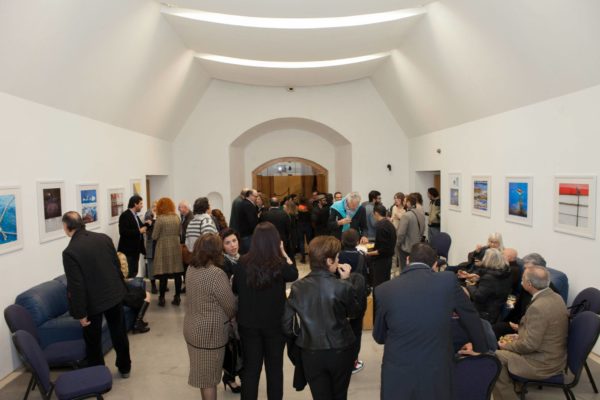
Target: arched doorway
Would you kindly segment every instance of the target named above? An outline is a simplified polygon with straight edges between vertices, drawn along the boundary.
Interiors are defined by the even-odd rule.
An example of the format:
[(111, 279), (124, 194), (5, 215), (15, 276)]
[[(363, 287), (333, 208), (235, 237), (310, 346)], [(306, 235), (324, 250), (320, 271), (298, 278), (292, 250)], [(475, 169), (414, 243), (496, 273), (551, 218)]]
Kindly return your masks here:
[(259, 191), (270, 197), (282, 197), (292, 194), (296, 194), (310, 198), (313, 191), (328, 192), (328, 170), (321, 165), (315, 162), (304, 158), (296, 157), (281, 157), (267, 161), (256, 168), (252, 172), (252, 177), (253, 187)]

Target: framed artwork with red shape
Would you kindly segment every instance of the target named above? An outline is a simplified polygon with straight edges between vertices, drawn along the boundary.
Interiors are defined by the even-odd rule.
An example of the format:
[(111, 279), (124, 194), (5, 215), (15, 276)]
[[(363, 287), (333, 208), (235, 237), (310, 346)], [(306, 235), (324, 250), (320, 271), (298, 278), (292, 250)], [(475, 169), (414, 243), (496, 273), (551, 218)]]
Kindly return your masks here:
[(582, 176), (556, 176), (554, 183), (554, 230), (560, 232), (595, 239), (596, 203), (596, 176), (590, 175), (584, 175)]

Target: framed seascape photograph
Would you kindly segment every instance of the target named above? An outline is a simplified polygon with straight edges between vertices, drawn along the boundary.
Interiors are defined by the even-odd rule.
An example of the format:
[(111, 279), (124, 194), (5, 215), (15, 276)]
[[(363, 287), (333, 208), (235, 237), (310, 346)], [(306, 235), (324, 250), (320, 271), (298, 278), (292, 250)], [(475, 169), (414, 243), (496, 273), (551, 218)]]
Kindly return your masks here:
[(141, 179), (137, 178), (135, 179), (131, 179), (130, 182), (130, 186), (131, 192), (130, 190), (131, 195), (129, 196), (138, 195), (139, 195), (143, 197), (142, 192), (142, 183)]
[(21, 192), (20, 187), (15, 186), (0, 187), (0, 254), (11, 252), (23, 248), (23, 239), (22, 216), (23, 212), (21, 204)]
[(62, 214), (66, 211), (65, 204), (65, 186), (64, 181), (38, 181), (37, 185), (38, 199), (39, 230), (41, 243), (65, 237), (62, 225)]
[(554, 230), (560, 232), (595, 239), (596, 203), (596, 176), (589, 175), (585, 176), (556, 176), (554, 182)]
[(109, 224), (113, 224), (117, 223), (120, 215), (124, 210), (124, 188), (112, 188), (108, 190), (108, 199), (107, 197), (108, 204), (108, 208)]
[(99, 194), (98, 184), (79, 184), (76, 189), (77, 203), (77, 210), (81, 215), (83, 220), (86, 225), (86, 229), (92, 230), (100, 227), (100, 223), (98, 214), (99, 208), (98, 192)]
[(472, 214), (487, 217), (491, 217), (491, 176), (472, 176)]
[(533, 222), (532, 216), (533, 178), (525, 176), (513, 176), (509, 177), (506, 177), (505, 186), (505, 221), (512, 222), (532, 226)]
[(449, 191), (448, 210), (461, 211), (461, 190), (462, 178), (460, 173), (448, 173), (448, 181)]

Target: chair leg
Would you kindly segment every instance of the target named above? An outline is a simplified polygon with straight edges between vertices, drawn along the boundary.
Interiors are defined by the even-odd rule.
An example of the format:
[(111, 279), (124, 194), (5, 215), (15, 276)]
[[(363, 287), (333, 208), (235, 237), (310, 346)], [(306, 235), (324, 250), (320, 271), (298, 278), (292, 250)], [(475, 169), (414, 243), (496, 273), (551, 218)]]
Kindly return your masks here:
[(527, 389), (527, 383), (526, 383), (521, 387), (520, 396), (520, 400), (524, 400), (526, 399)]
[(30, 392), (34, 389), (35, 385), (35, 380), (32, 374), (23, 400), (27, 400)]
[(588, 377), (594, 391), (594, 393), (599, 393), (592, 374), (587, 363), (587, 361), (584, 362), (584, 367), (586, 371)]

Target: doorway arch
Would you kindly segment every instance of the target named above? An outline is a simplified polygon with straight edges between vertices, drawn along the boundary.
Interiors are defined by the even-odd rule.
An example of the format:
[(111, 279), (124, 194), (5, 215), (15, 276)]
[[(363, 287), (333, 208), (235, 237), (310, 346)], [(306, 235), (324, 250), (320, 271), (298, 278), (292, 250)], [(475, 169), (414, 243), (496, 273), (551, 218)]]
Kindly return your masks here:
[(264, 193), (269, 197), (274, 196), (281, 197), (295, 193), (309, 198), (313, 191), (317, 191), (325, 193), (329, 191), (329, 181), (328, 183), (329, 174), (328, 169), (316, 162), (302, 157), (279, 157), (265, 162), (257, 167), (252, 172), (252, 187)]

